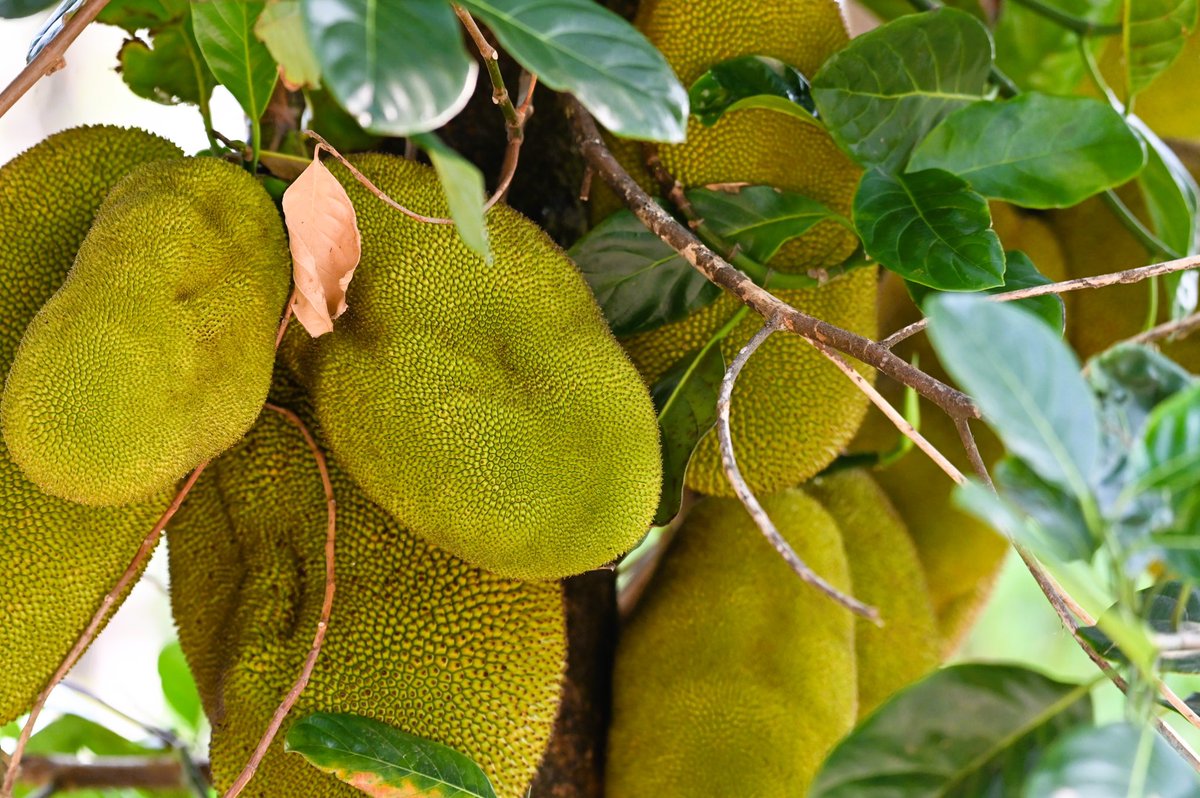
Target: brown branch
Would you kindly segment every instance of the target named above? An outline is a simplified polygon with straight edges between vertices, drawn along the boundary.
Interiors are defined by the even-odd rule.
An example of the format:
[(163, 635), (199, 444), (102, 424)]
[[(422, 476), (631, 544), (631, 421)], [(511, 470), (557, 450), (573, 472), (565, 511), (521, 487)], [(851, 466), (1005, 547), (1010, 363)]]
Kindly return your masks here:
[(990, 488), (994, 490), (994, 486), (970, 427), (969, 421), (965, 419), (956, 419), (955, 424), (969, 461), (977, 476)]
[[(187, 790), (190, 786), (185, 768), (179, 760), (168, 756), (105, 757), (93, 762), (82, 762), (73, 757), (52, 755), (48, 756), (29, 756), (22, 765), (18, 783), (28, 787), (51, 787), (64, 792), (80, 789), (116, 789)], [(209, 769), (208, 763), (196, 763), (203, 774), (207, 776)]]
[(66, 51), (88, 25), (94, 20), (110, 0), (87, 0), (66, 22), (63, 28), (23, 69), (0, 94), (0, 117), (7, 113), (19, 99), (41, 79), (59, 69)]
[(1177, 320), (1163, 323), (1128, 339), (1132, 343), (1150, 343), (1165, 339), (1185, 336), (1200, 328), (1200, 313), (1195, 313)]
[(765, 319), (779, 317), (787, 330), (851, 356), (914, 389), (954, 418), (979, 418), (979, 410), (969, 397), (921, 371), (873, 341), (804, 313), (778, 299), (715, 253), (655, 202), (631, 177), (607, 148), (590, 114), (572, 97), (564, 96), (565, 111), (573, 127), (577, 145), (588, 164), (605, 181), (647, 228), (674, 249), (706, 278), (743, 302)]

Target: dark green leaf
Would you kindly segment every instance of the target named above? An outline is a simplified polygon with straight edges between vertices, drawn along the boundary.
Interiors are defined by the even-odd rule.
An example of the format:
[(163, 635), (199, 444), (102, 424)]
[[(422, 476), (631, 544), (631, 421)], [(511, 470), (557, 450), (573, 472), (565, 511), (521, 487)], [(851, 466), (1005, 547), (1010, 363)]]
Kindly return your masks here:
[(167, 26), (181, 22), (184, 18), (190, 15), (190, 0), (112, 0), (98, 15), (99, 22), (118, 26), (130, 33), (145, 29), (155, 32)]
[(1200, 482), (1200, 385), (1194, 385), (1165, 400), (1150, 413), (1140, 446), (1134, 449), (1132, 465), (1142, 489), (1164, 489), (1176, 495), (1192, 491)]
[[(1200, 594), (1194, 584), (1190, 586), (1178, 581), (1172, 581), (1139, 591), (1139, 601), (1146, 604), (1139, 612), (1145, 619), (1150, 629), (1156, 633), (1171, 634), (1181, 631), (1181, 624), (1200, 624)], [(1119, 662), (1128, 662), (1127, 658), (1114, 641), (1097, 626), (1080, 627), (1080, 632), (1096, 651), (1106, 658)], [(1181, 652), (1183, 656), (1159, 658), (1158, 664), (1164, 671), (1186, 673), (1200, 673), (1200, 655), (1195, 652)], [(1115, 608), (1110, 608), (1105, 615), (1114, 614)]]
[(488, 25), (505, 50), (550, 88), (574, 94), (604, 126), (618, 135), (645, 140), (676, 142), (684, 140), (688, 113), (687, 94), (663, 56), (628, 22), (592, 0), (461, 0), (464, 6)]
[[(1050, 283), (1050, 279), (1040, 273), (1025, 253), (1015, 250), (1005, 252), (1006, 267), (1003, 286), (987, 289), (984, 293), (997, 294)], [(1061, 334), (1064, 329), (1064, 307), (1062, 299), (1057, 295), (1046, 295), (1015, 301), (1013, 305), (1020, 307), (1045, 321), (1052, 329)], [(909, 293), (917, 305), (921, 306), (927, 298), (937, 292), (918, 283), (906, 282)]]
[(263, 2), (251, 0), (194, 0), (192, 7), (193, 26), (200, 49), (217, 80), (230, 91), (250, 118), (256, 121), (265, 111), (277, 78), (277, 67), (265, 45), (254, 36), (253, 27), (264, 6)]
[(322, 69), (324, 85), (368, 132), (391, 136), (405, 136), (438, 128), (455, 116), (468, 102), (476, 82), (478, 63), (467, 54), (458, 20), (445, 0), (407, 0), (403, 3), (368, 0), (301, 0), (308, 40)]
[(716, 234), (733, 244), (752, 259), (760, 263), (767, 263), (786, 242), (803, 235), (820, 222), (836, 216), (826, 205), (799, 194), (780, 190), (767, 186), (748, 186), (732, 192), (704, 189), (689, 190), (687, 195), (697, 213)]
[(200, 697), (190, 669), (178, 641), (171, 641), (161, 650), (158, 658), (157, 667), (164, 697), (168, 705), (185, 724), (192, 730), (198, 729), (202, 718)]
[(460, 235), (467, 246), (490, 263), (492, 258), (488, 240), (484, 208), (486, 193), (482, 174), (477, 167), (443, 142), (436, 134), (426, 133), (412, 136), (413, 141), (426, 151), (437, 173), (453, 219)]
[(687, 353), (660, 377), (650, 391), (657, 411), (661, 437), (663, 465), (663, 486), (659, 505), (653, 524), (664, 525), (678, 513), (681, 504), (686, 470), (695, 447), (715, 423), (717, 394), (726, 367), (718, 339), (702, 349)]
[(320, 87), (320, 67), (308, 42), (299, 0), (271, 0), (263, 11), (254, 27), (255, 35), (266, 45), (272, 56), (282, 69), (286, 81), (293, 86)]
[(1023, 310), (973, 296), (948, 294), (932, 297), (925, 307), (930, 318), (929, 335), (941, 362), (960, 385), (977, 400), (986, 419), (1011, 453), (1021, 458), (1044, 480), (1069, 490), (1081, 500), (1088, 494), (1090, 481), (1095, 475), (1099, 457), (1100, 435), (1095, 399), (1081, 375), (1074, 353), (1046, 325)]
[(875, 168), (863, 174), (854, 201), (854, 222), (867, 253), (887, 268), (908, 280), (941, 290), (972, 291), (1003, 285), (1005, 270), (1004, 253), (997, 234), (991, 228), (991, 219), (986, 200), (971, 190), (964, 181), (946, 172), (935, 170), (893, 176)]
[(1028, 517), (1032, 524), (1026, 523), (1026, 528), (1035, 533), (1024, 541), (1040, 555), (1049, 555), (1059, 562), (1090, 561), (1099, 544), (1090, 532), (1078, 500), (1060, 488), (1043, 480), (1018, 458), (1006, 457), (996, 465), (993, 475), (997, 489), (1005, 499)]
[(391, 726), (357, 715), (316, 713), (296, 722), (287, 733), (284, 750), (300, 754), (316, 767), (378, 798), (405, 795), (437, 795), (441, 798), (495, 798), (495, 793), (487, 777), (477, 764), (452, 748), (407, 734)]
[(679, 254), (646, 228), (630, 211), (622, 209), (607, 218), (576, 243), (569, 253), (587, 280), (615, 335), (626, 336), (648, 331), (685, 317), (695, 310), (710, 304), (720, 296), (721, 290), (689, 265)]
[(1088, 687), (1061, 683), (1019, 666), (968, 664), (946, 667), (894, 696), (866, 719), (835, 748), (818, 775), (808, 798), (975, 798), (986, 795), (1016, 795), (1027, 771), (1035, 764), (1043, 746), (1078, 724), (1090, 722), (1092, 711)]
[(1122, 39), (1127, 82), (1127, 95), (1132, 96), (1146, 88), (1181, 54), (1187, 37), (1197, 24), (1197, 0), (1138, 0), (1124, 3), (1123, 35)]
[(59, 0), (0, 0), (0, 18), (18, 18), (32, 15), (46, 9), (55, 4)]
[(813, 96), (821, 118), (839, 145), (864, 165), (876, 165), (888, 171), (900, 171), (913, 148), (948, 114), (983, 97), (992, 59), (992, 44), (987, 30), (975, 17), (952, 8), (905, 16), (852, 40), (846, 47), (829, 58), (812, 81)]
[(186, 102), (199, 105), (208, 101), (216, 81), (200, 51), (194, 36), (190, 18), (186, 17), (178, 23), (165, 27), (153, 34), (149, 44), (139, 39), (131, 39), (125, 42), (118, 54), (122, 79), (137, 96), (164, 104)]
[[(914, 5), (906, 0), (862, 0), (858, 3), (868, 10), (883, 23), (905, 15), (916, 13)], [(949, 0), (942, 5), (961, 10), (971, 14), (982, 21), (986, 21), (986, 15), (978, 0)]]
[(688, 92), (691, 111), (705, 126), (712, 126), (728, 111), (751, 107), (764, 107), (790, 114), (809, 122), (814, 122), (815, 107), (807, 78), (795, 68), (776, 59), (752, 55), (734, 58), (713, 66), (695, 81)]
[[(1147, 164), (1137, 178), (1137, 183), (1144, 200), (1152, 229), (1165, 244), (1184, 257), (1197, 252), (1197, 214), (1200, 207), (1200, 190), (1191, 174), (1171, 148), (1137, 117), (1131, 117), (1128, 121), (1145, 143), (1147, 152)], [(1193, 291), (1190, 303), (1172, 302), (1172, 319), (1178, 319), (1196, 309)], [(1182, 273), (1173, 273), (1166, 278), (1169, 295), (1175, 298)]]
[(133, 742), (95, 722), (77, 715), (65, 714), (50, 723), (32, 736), (26, 750), (27, 754), (68, 754), (73, 755), (85, 750), (100, 756), (133, 756), (151, 753), (160, 750)]
[[(1128, 798), (1135, 795), (1157, 798), (1197, 798), (1200, 794), (1200, 785), (1194, 772), (1149, 726), (1142, 727), (1122, 723), (1096, 728), (1080, 728), (1060, 738), (1049, 746), (1030, 775), (1024, 795), (1028, 798), (1061, 798), (1065, 796), (1085, 796), (1089, 798)], [(1142, 742), (1150, 747), (1150, 755), (1136, 775), (1135, 770)], [(1140, 791), (1135, 788), (1135, 783), (1142, 786)]]
[(967, 106), (945, 118), (913, 152), (910, 169), (943, 169), (960, 176), (982, 195), (1031, 208), (1059, 208), (1075, 205), (1088, 197), (1129, 180), (1140, 171), (1146, 158), (1142, 143), (1117, 112), (1106, 103), (1083, 97), (1058, 97), (1028, 91), (1006, 102), (983, 101)]

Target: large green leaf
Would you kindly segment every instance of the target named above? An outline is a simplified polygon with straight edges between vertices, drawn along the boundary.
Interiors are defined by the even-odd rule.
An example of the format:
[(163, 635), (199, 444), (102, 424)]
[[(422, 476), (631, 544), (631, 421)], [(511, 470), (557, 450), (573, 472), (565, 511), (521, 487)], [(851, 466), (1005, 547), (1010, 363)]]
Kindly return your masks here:
[(437, 173), (453, 219), (460, 235), (470, 248), (490, 263), (492, 258), (488, 240), (484, 208), (486, 197), (483, 175), (477, 167), (431, 132), (412, 136), (414, 141), (426, 151)]
[(1117, 112), (1106, 103), (1089, 98), (1060, 97), (1030, 92), (1003, 102), (980, 101), (955, 112), (937, 126), (912, 154), (910, 170), (942, 169), (960, 176), (982, 195), (1031, 208), (1070, 207), (1095, 194), (1126, 182), (1140, 171), (1146, 158), (1142, 143)]
[(320, 87), (320, 66), (308, 42), (299, 0), (270, 0), (255, 24), (254, 33), (264, 42), (274, 59), (280, 66), (287, 81), (294, 86)]
[(813, 115), (816, 111), (808, 79), (794, 67), (772, 58), (751, 55), (738, 57), (716, 64), (698, 78), (689, 89), (690, 112), (706, 126), (714, 125), (726, 112), (748, 108), (766, 108), (787, 114), (818, 126)]
[(198, 729), (203, 718), (200, 696), (189, 666), (177, 641), (171, 641), (160, 652), (157, 664), (163, 695), (168, 705), (183, 722), (192, 730)]
[[(1086, 74), (1086, 64), (1080, 56), (1078, 34), (1034, 8), (1018, 2), (1002, 3), (995, 29), (996, 66), (1024, 89), (1062, 95), (1074, 94)], [(1042, 5), (1069, 16), (1097, 24), (1110, 24), (1116, 22), (1121, 7), (1121, 0), (1043, 0)], [(1088, 37), (1086, 45), (1093, 53), (1099, 52), (1108, 40), (1101, 36)]]
[(327, 772), (377, 798), (398, 798), (402, 796), (437, 796), (441, 798), (495, 798), (495, 793), (487, 777), (477, 764), (464, 755), (444, 745), (410, 735), (386, 724), (356, 715), (317, 713), (296, 722), (287, 733), (284, 750), (301, 755), (320, 770)]
[(1198, 0), (1137, 0), (1124, 3), (1124, 15), (1122, 33), (1127, 92), (1129, 96), (1135, 95), (1153, 82), (1182, 52), (1187, 37), (1197, 26)]
[(1078, 500), (1060, 487), (1044, 480), (1021, 460), (1010, 456), (999, 461), (993, 470), (995, 485), (1004, 500), (1022, 512), (1025, 518), (1022, 542), (1029, 546), (1041, 557), (1064, 563), (1076, 560), (1089, 562), (1100, 543), (1091, 533)]
[(136, 756), (162, 750), (134, 742), (93, 721), (74, 714), (65, 714), (48, 724), (31, 737), (26, 750), (27, 754), (76, 754), (85, 750), (99, 756)]
[(133, 92), (143, 98), (166, 104), (186, 102), (205, 107), (217, 82), (200, 50), (193, 28), (190, 3), (186, 0), (113, 0), (100, 13), (98, 21), (120, 27), (131, 34), (147, 30), (146, 37), (130, 36), (119, 51), (120, 69), (123, 79)]
[(835, 217), (833, 211), (823, 204), (798, 193), (778, 190), (769, 186), (748, 186), (735, 191), (696, 189), (686, 192), (695, 211), (718, 236), (734, 244), (751, 259), (766, 264), (786, 242), (803, 235), (819, 222)]
[(685, 138), (688, 109), (687, 93), (662, 55), (628, 22), (592, 0), (461, 0), (462, 5), (481, 18), (511, 55), (550, 88), (574, 94), (605, 127), (619, 135), (652, 141), (679, 142)]
[(864, 720), (831, 753), (815, 781), (808, 798), (975, 798), (993, 795), (1018, 795), (1025, 774), (1038, 759), (1042, 747), (1069, 729), (1091, 720), (1091, 705), (1087, 687), (1057, 682), (1025, 668), (1002, 665), (967, 664), (946, 667), (897, 694)]
[(887, 268), (910, 281), (944, 291), (972, 291), (1003, 285), (1005, 264), (1003, 248), (993, 228), (986, 200), (971, 190), (964, 181), (947, 172), (936, 170), (896, 175), (873, 169), (864, 173), (855, 196), (853, 210), (854, 222), (867, 253)]
[[(1050, 283), (1050, 279), (1041, 273), (1024, 252), (1014, 250), (1005, 252), (1004, 285), (985, 290), (989, 294), (997, 294)], [(1019, 300), (1013, 303), (1045, 321), (1056, 332), (1062, 333), (1064, 329), (1064, 302), (1058, 295), (1051, 294)], [(918, 283), (906, 282), (909, 293), (918, 306), (922, 305), (928, 297), (938, 292)]]
[(948, 294), (931, 298), (925, 308), (930, 320), (929, 334), (939, 358), (958, 383), (977, 400), (989, 425), (993, 427), (1010, 452), (1018, 456), (1047, 482), (1066, 488), (1082, 500), (1089, 492), (1088, 485), (1096, 473), (1100, 450), (1100, 435), (1095, 399), (1080, 373), (1077, 359), (1061, 338), (1040, 321), (1023, 310), (975, 296)]
[(265, 111), (277, 78), (276, 65), (267, 48), (253, 33), (254, 25), (265, 4), (251, 0), (192, 0), (192, 18), (196, 39), (208, 65), (219, 82), (231, 92), (251, 120), (258, 120)]
[(466, 52), (459, 22), (445, 0), (406, 0), (402, 3), (373, 0), (300, 0), (309, 41), (321, 66), (324, 85), (368, 132), (391, 136), (405, 136), (438, 128), (455, 116), (467, 103), (474, 88), (479, 66)]
[(59, 0), (0, 0), (0, 18), (18, 18), (31, 15), (50, 7)]
[[(1200, 798), (1200, 786), (1195, 773), (1149, 726), (1139, 727), (1125, 722), (1097, 728), (1080, 728), (1051, 743), (1030, 775), (1023, 797), (1028, 798), (1064, 798), (1069, 795), (1093, 798), (1131, 798), (1136, 795), (1151, 798)], [(1144, 762), (1137, 763), (1143, 744), (1149, 755)]]
[(912, 149), (948, 114), (983, 97), (992, 59), (992, 44), (986, 28), (968, 13), (945, 9), (905, 16), (852, 40), (846, 47), (829, 58), (812, 81), (813, 96), (821, 118), (839, 145), (864, 165), (876, 165), (887, 171), (901, 170)]
[(1168, 398), (1154, 409), (1147, 422), (1141, 443), (1134, 451), (1132, 464), (1143, 489), (1161, 489), (1176, 494), (1188, 494), (1200, 485), (1200, 385), (1195, 385)]

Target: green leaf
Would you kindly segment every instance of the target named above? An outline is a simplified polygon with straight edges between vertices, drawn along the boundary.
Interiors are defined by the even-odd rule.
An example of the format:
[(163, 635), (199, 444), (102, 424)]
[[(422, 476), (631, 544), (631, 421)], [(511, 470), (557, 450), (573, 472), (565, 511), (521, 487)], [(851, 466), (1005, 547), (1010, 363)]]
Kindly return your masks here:
[(767, 263), (787, 241), (802, 236), (818, 223), (836, 216), (827, 206), (800, 194), (780, 190), (767, 186), (748, 186), (735, 191), (696, 189), (686, 192), (697, 213), (718, 236), (735, 245), (752, 259), (763, 264)]
[(1147, 162), (1137, 179), (1139, 188), (1145, 201), (1152, 229), (1164, 243), (1182, 255), (1194, 254), (1197, 250), (1197, 213), (1200, 206), (1200, 188), (1186, 167), (1170, 147), (1137, 117), (1130, 117), (1128, 121), (1146, 145)]
[(102, 10), (97, 18), (102, 23), (119, 26), (131, 34), (144, 29), (156, 32), (169, 25), (178, 23), (191, 14), (191, 0), (113, 0)]
[(660, 377), (650, 391), (657, 411), (662, 444), (663, 484), (659, 505), (653, 523), (658, 526), (668, 523), (678, 512), (681, 505), (686, 470), (696, 446), (715, 424), (717, 395), (726, 368), (718, 338), (701, 349), (686, 354)]
[(1124, 17), (1122, 29), (1122, 41), (1128, 97), (1131, 98), (1148, 86), (1175, 61), (1182, 51), (1187, 38), (1197, 25), (1197, 0), (1139, 0), (1124, 3)]
[(160, 652), (157, 663), (163, 694), (167, 704), (186, 725), (189, 729), (196, 730), (201, 725), (202, 713), (200, 697), (190, 669), (178, 641), (171, 641)]
[(931, 298), (926, 308), (930, 320), (929, 335), (941, 362), (958, 383), (978, 401), (986, 421), (993, 427), (1009, 451), (1019, 457), (1047, 482), (1069, 489), (1081, 501), (1089, 493), (1088, 484), (1096, 472), (1100, 447), (1100, 436), (1095, 399), (1081, 375), (1075, 355), (1054, 331), (1025, 311), (974, 296), (946, 294)]
[[(1072, 94), (1084, 77), (1086, 66), (1079, 54), (1076, 34), (1033, 10), (1015, 2), (1002, 4), (994, 33), (997, 66), (1017, 84), (1028, 90), (1059, 94)], [(1071, 14), (1078, 16), (1078, 10), (1072, 7)]]
[(815, 781), (808, 798), (976, 798), (987, 795), (1015, 795), (1025, 773), (1036, 761), (1043, 746), (1068, 730), (1091, 719), (1089, 687), (1057, 682), (1028, 669), (1004, 665), (966, 664), (943, 668), (894, 696), (860, 724), (831, 753)]
[[(1178, 581), (1172, 581), (1141, 590), (1138, 594), (1139, 602), (1146, 602), (1142, 613), (1148, 626), (1155, 633), (1171, 634), (1181, 631), (1181, 624), (1195, 625), (1200, 622), (1200, 596), (1195, 585), (1187, 585)], [(1123, 663), (1128, 661), (1126, 655), (1099, 626), (1086, 626), (1079, 630), (1096, 652), (1111, 660)], [(1184, 656), (1160, 657), (1157, 661), (1158, 667), (1167, 672), (1190, 673), (1200, 673), (1200, 654), (1189, 651), (1179, 653)], [(1118, 614), (1115, 606), (1106, 611), (1105, 617)]]
[(254, 33), (267, 47), (271, 55), (283, 70), (286, 81), (294, 86), (320, 87), (320, 67), (309, 43), (304, 28), (304, 22), (299, 0), (270, 0), (254, 25)]
[(981, 102), (965, 107), (946, 118), (914, 151), (909, 169), (941, 169), (957, 174), (981, 194), (1029, 208), (1058, 208), (1072, 206), (1095, 194), (1126, 182), (1140, 171), (1146, 158), (1142, 143), (1117, 112), (1106, 103), (1083, 97), (1056, 97), (1029, 91), (1005, 102)]
[(407, 0), (403, 3), (372, 0), (301, 0), (308, 40), (321, 67), (324, 85), (368, 132), (389, 136), (403, 136), (437, 129), (456, 115), (467, 103), (475, 86), (479, 64), (465, 50), (460, 25), (449, 4), (441, 0)]
[(311, 116), (309, 127), (320, 134), (341, 152), (359, 152), (377, 149), (383, 140), (380, 136), (367, 133), (349, 113), (343, 109), (327, 90), (309, 90), (305, 92)]
[[(1003, 285), (985, 290), (986, 294), (997, 294), (1040, 285), (1050, 284), (1052, 281), (1040, 272), (1025, 253), (1018, 250), (1012, 250), (1005, 253), (1006, 266)], [(1065, 330), (1064, 303), (1060, 296), (1052, 294), (1014, 301), (1015, 306), (1020, 307), (1046, 322), (1053, 329), (1060, 334)], [(906, 282), (910, 296), (918, 306), (922, 306), (928, 297), (939, 292), (914, 282)]]
[(464, 755), (444, 745), (410, 735), (383, 723), (355, 715), (316, 713), (296, 722), (287, 733), (285, 750), (302, 756), (316, 767), (377, 798), (424, 795), (436, 795), (440, 798), (495, 798), (495, 792), (481, 768)]
[(973, 16), (951, 8), (905, 16), (858, 37), (828, 59), (812, 81), (813, 96), (821, 118), (839, 145), (862, 164), (899, 172), (913, 149), (946, 115), (983, 97), (992, 59), (992, 44), (986, 28)]
[(431, 132), (412, 136), (412, 140), (426, 151), (437, 173), (453, 219), (460, 235), (469, 248), (491, 263), (492, 255), (489, 247), (484, 208), (486, 194), (483, 176), (479, 169)]
[(1063, 563), (1075, 560), (1089, 562), (1100, 544), (1092, 535), (1077, 499), (1059, 487), (1043, 480), (1022, 461), (1012, 457), (1006, 457), (996, 465), (993, 475), (997, 489), (1004, 499), (1027, 516), (1024, 526), (1023, 542), (1041, 556), (1049, 555), (1052, 559)]
[(163, 104), (171, 105), (183, 102), (199, 105), (207, 102), (216, 84), (216, 80), (203, 57), (193, 33), (190, 18), (185, 17), (181, 22), (164, 28), (153, 34), (149, 44), (139, 39), (128, 39), (119, 50), (120, 71), (123, 79), (135, 95)]
[(608, 217), (577, 242), (568, 253), (586, 278), (614, 334), (621, 337), (651, 330), (681, 319), (693, 312), (714, 302), (721, 294), (721, 290), (688, 264), (678, 253), (645, 227), (630, 211), (623, 209)]
[(855, 197), (853, 209), (854, 221), (867, 253), (887, 268), (908, 280), (941, 290), (978, 290), (1002, 285), (1005, 269), (1004, 253), (997, 234), (991, 228), (991, 219), (986, 200), (971, 190), (963, 180), (939, 169), (895, 176), (873, 168), (863, 174)]
[(74, 714), (64, 714), (31, 736), (26, 750), (27, 754), (75, 754), (87, 750), (99, 756), (133, 756), (155, 753), (161, 750), (133, 742), (95, 722)]
[(1142, 489), (1164, 489), (1178, 495), (1193, 490), (1200, 482), (1200, 385), (1193, 386), (1170, 397), (1155, 408), (1150, 415), (1140, 444), (1134, 451), (1132, 465)]
[(780, 111), (818, 125), (813, 116), (816, 110), (808, 80), (799, 70), (779, 60), (762, 56), (751, 55), (738, 57), (716, 64), (698, 78), (689, 89), (691, 112), (703, 125), (712, 126), (728, 111), (757, 107)]
[(486, 23), (506, 52), (553, 90), (573, 93), (606, 128), (621, 136), (653, 141), (678, 142), (685, 138), (688, 109), (687, 94), (663, 56), (628, 22), (592, 0), (462, 0), (462, 4)]
[[(867, 9), (882, 22), (887, 22), (896, 18), (917, 12), (913, 4), (905, 0), (861, 0), (860, 5)], [(961, 10), (971, 14), (982, 21), (986, 21), (986, 15), (978, 0), (949, 0), (942, 5)]]
[(253, 35), (253, 27), (265, 4), (251, 0), (192, 0), (192, 16), (196, 39), (208, 65), (219, 82), (231, 92), (251, 120), (258, 120), (265, 111), (277, 78), (276, 65), (265, 45)]
[[(1095, 728), (1080, 728), (1057, 740), (1047, 748), (1030, 777), (1023, 795), (1029, 798), (1058, 798), (1062, 796), (1085, 796), (1089, 798), (1129, 798), (1133, 796), (1152, 796), (1156, 798), (1197, 798), (1200, 794), (1200, 785), (1194, 772), (1151, 728), (1121, 723)], [(1138, 766), (1137, 761), (1144, 742), (1149, 756)]]
[(55, 4), (59, 0), (0, 0), (0, 18), (7, 19), (25, 17), (46, 9)]

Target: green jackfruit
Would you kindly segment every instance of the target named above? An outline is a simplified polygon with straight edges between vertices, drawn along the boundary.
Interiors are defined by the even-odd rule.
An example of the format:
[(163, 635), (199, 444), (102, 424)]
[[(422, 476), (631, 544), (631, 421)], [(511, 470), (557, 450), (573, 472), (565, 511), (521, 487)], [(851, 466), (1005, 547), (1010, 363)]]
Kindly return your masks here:
[(231, 446), (253, 424), (269, 388), (276, 330), (289, 287), (290, 263), (282, 222), (270, 198), (253, 177), (235, 165), (213, 158), (158, 160), (135, 169), (113, 188), (102, 204), (65, 283), (32, 320), (13, 361), (1, 406), (6, 444), (25, 474), (48, 493), (85, 504), (114, 505), (141, 500), (167, 487), (201, 462)]
[[(693, 508), (618, 644), (613, 686), (613, 716), (609, 739), (606, 781), (608, 798), (678, 798), (742, 796), (781, 798), (802, 795), (829, 750), (855, 724), (857, 692), (853, 616), (794, 575), (736, 500), (707, 499)], [(842, 590), (850, 589), (849, 570), (836, 523), (815, 500), (798, 490), (788, 490), (767, 498), (763, 504), (782, 534), (811, 568)]]
[(941, 650), (941, 638), (921, 563), (907, 529), (885, 494), (865, 470), (843, 470), (809, 483), (805, 489), (824, 506), (839, 528), (857, 598), (878, 608), (885, 626), (879, 627), (867, 620), (858, 618), (856, 630), (859, 717), (867, 715), (896, 691), (920, 679), (939, 665)]
[[(362, 714), (454, 748), (481, 764), (501, 798), (521, 798), (534, 774), (554, 724), (565, 657), (565, 619), (560, 585), (515, 582), (484, 573), (419, 540), (363, 496), (335, 463), (329, 462), (337, 507), (336, 592), (328, 632), (312, 678), (289, 717), (293, 721), (317, 710)], [(300, 433), (277, 414), (266, 411), (244, 440), (210, 466), (168, 530), (172, 604), (183, 650), (194, 672), (206, 711), (213, 723), (211, 758), (215, 783), (223, 791), (239, 773), (307, 656), (320, 612), (325, 572), (326, 502), (316, 464)], [(244, 794), (248, 798), (351, 798), (362, 793), (283, 751), (286, 723)], [(292, 398), (275, 398), (311, 417)]]
[[(120, 508), (89, 508), (46, 495), (23, 475), (0, 441), (0, 526), (5, 540), (0, 552), (0, 678), (0, 725), (24, 712), (84, 629), (102, 599), (128, 565), (140, 543), (169, 501), (169, 497)], [(107, 127), (69, 129), (47, 139), (0, 168), (0, 374), (7, 373), (27, 324), (61, 285), (105, 195), (113, 185), (138, 164), (180, 155), (170, 142), (142, 131)]]
[[(466, 247), (452, 226), (418, 223), (386, 206), (339, 167), (334, 169), (356, 206), (363, 244), (362, 261), (346, 297), (349, 307), (332, 332), (312, 341), (294, 328), (287, 343), (288, 358), (308, 388), (334, 454), (367, 495), (429, 541), (481, 568), (518, 579), (554, 579), (601, 566), (632, 547), (645, 533), (656, 507), (661, 478), (657, 423), (648, 392), (611, 335), (581, 275), (557, 247), (530, 221), (502, 205), (489, 211), (488, 226), (495, 263), (489, 264)], [(370, 155), (354, 158), (357, 168), (392, 198), (421, 214), (449, 215), (434, 170), (394, 156)]]

